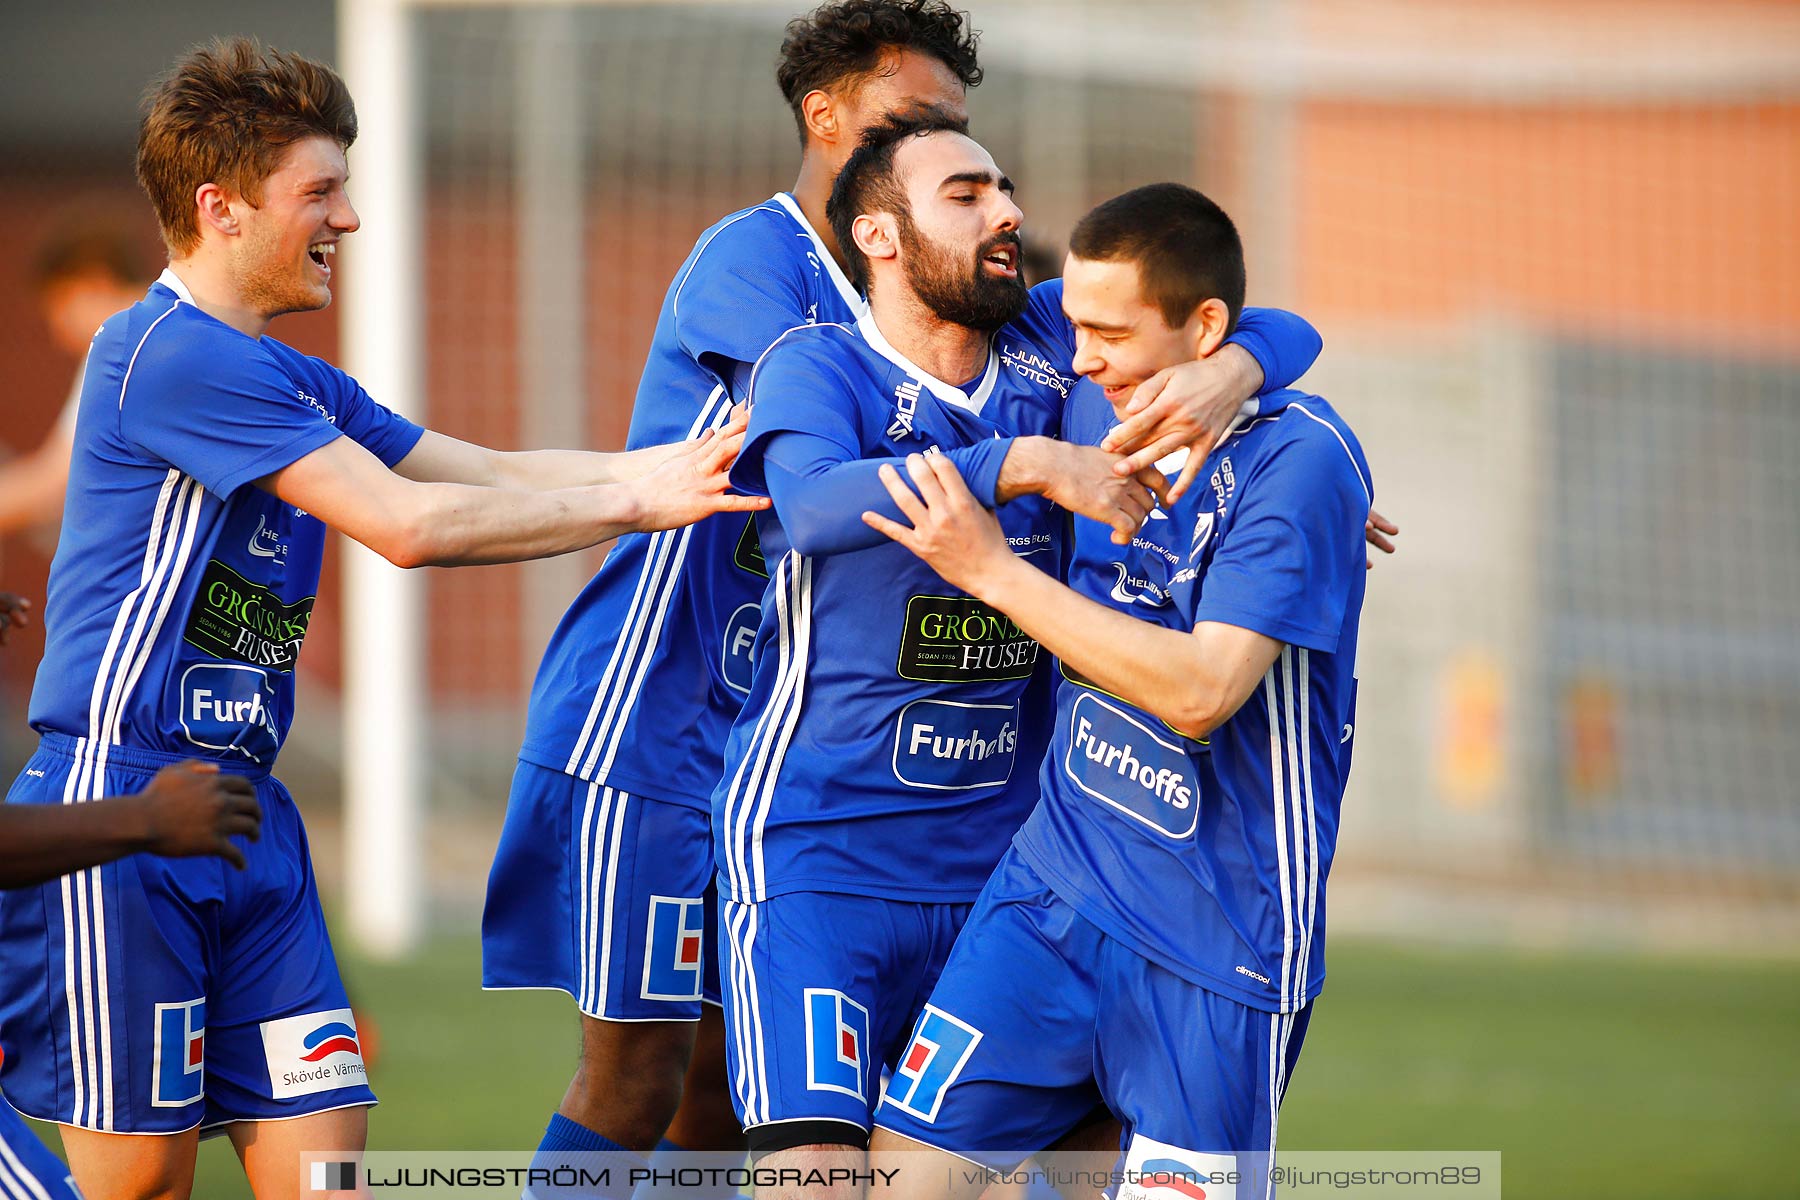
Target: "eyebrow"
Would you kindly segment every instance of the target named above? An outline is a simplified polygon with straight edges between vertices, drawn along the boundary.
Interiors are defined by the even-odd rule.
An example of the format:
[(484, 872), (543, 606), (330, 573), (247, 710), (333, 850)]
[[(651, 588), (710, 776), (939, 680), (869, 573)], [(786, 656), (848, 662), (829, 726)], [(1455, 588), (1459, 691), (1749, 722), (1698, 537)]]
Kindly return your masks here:
[[(972, 171), (953, 174), (945, 178), (940, 185), (940, 190), (959, 184), (987, 185), (996, 183), (995, 175), (986, 171)], [(1009, 177), (1003, 175), (998, 178), (997, 185), (999, 190), (1010, 195), (1015, 191), (1015, 186)]]

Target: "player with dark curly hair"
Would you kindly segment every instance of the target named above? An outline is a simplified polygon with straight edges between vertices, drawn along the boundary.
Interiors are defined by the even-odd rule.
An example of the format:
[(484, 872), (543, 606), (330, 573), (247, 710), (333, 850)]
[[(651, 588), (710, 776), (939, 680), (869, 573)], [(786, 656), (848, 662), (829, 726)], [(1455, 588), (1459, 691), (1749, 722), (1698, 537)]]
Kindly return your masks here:
[(969, 25), (968, 16), (937, 0), (844, 0), (788, 22), (777, 68), (777, 81), (795, 117), (804, 153), (808, 146), (808, 119), (804, 101), (815, 92), (842, 93), (854, 102), (867, 79), (889, 72), (906, 55), (923, 55), (955, 76), (965, 90), (979, 85), (985, 76), (977, 60), (978, 33)]

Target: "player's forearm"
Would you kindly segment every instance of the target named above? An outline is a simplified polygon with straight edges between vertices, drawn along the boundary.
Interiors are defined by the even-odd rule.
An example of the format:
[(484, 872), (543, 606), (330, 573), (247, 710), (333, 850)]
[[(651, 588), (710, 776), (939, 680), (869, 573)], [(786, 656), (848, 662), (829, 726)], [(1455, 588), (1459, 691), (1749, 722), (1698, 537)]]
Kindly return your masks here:
[(659, 466), (682, 449), (681, 442), (629, 451), (605, 452), (558, 449), (496, 453), (495, 485), (516, 490), (547, 491), (621, 483), (638, 478)]
[(67, 481), (69, 445), (63, 440), (54, 438), (37, 449), (0, 465), (0, 535), (50, 520), (60, 513)]
[(72, 805), (11, 804), (0, 807), (0, 889), (20, 887), (46, 882), (67, 874), (145, 850), (149, 844), (149, 832), (142, 805), (133, 796)]
[(1045, 436), (1034, 435), (1014, 438), (1000, 465), (994, 495), (996, 501), (1002, 503), (1027, 495), (1048, 495), (1058, 478), (1067, 473), (1066, 444)]
[(1008, 555), (974, 591), (978, 597), (1010, 616), (1022, 629), (1094, 686), (1156, 715), (1184, 733), (1200, 737), (1223, 717), (1213, 718), (1221, 704), (1220, 681), (1209, 671), (1193, 635), (1144, 622), (1103, 606), (1017, 558)]
[[(898, 520), (902, 515), (878, 476), (883, 464), (904, 471), (903, 460), (892, 458), (833, 461), (820, 448), (829, 444), (804, 434), (783, 433), (774, 440), (764, 455), (764, 479), (791, 545), (801, 554), (811, 556), (847, 553), (886, 543), (885, 536), (866, 525), (860, 515), (867, 510)], [(995, 479), (1008, 452), (1009, 439), (997, 439), (947, 451), (984, 505), (995, 503)]]
[(1280, 309), (1245, 308), (1240, 315), (1238, 327), (1225, 344), (1240, 349), (1253, 365), (1255, 375), (1244, 394), (1245, 398), (1289, 387), (1310, 369), (1322, 349), (1322, 339), (1316, 328), (1299, 315)]
[(481, 565), (551, 557), (583, 549), (638, 529), (645, 508), (632, 485), (618, 484), (539, 491), (476, 487), (454, 484), (418, 484), (407, 510), (383, 544), (369, 544), (400, 567)]

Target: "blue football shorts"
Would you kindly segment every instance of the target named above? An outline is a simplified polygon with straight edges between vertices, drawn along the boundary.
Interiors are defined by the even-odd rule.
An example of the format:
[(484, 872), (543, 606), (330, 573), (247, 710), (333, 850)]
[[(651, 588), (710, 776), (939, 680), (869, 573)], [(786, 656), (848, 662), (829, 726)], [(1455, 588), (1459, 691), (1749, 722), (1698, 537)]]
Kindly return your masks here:
[[(277, 1120), (372, 1103), (358, 1036), (323, 919), (300, 814), (287, 788), (270, 776), (252, 775), (263, 816), (260, 841), (237, 840), (249, 863), (241, 872), (216, 856), (172, 859), (140, 854), (0, 897), (0, 1039), (10, 1051), (0, 1071), (0, 1087), (17, 1110), (33, 1118), (107, 1132), (153, 1134), (246, 1121)], [(85, 741), (47, 734), (7, 796), (8, 804), (59, 804), (102, 771), (104, 796), (136, 793), (177, 756), (118, 746), (105, 748), (103, 764)]]
[[(1126, 1172), (1194, 1174), (1205, 1180), (1239, 1172), (1238, 1198), (1261, 1197), (1267, 1157), (1273, 1153), (1281, 1096), (1304, 1039), (1311, 1007), (1287, 1015), (1253, 1009), (1183, 979), (1102, 932), (1053, 892), (1012, 848), (1003, 858), (980, 898), (894, 1069), (876, 1125), (983, 1165), (1010, 1169), (1030, 1154), (1048, 1148), (1103, 1102), (1123, 1124)], [(1215, 1185), (1207, 1195), (1229, 1194)]]
[[(727, 1062), (737, 1112), (751, 1138), (753, 1153), (812, 1141), (850, 1145), (865, 1144), (884, 1069), (901, 1048), (921, 1003), (929, 996), (970, 907), (967, 903), (919, 903), (826, 892), (793, 892), (749, 904), (726, 901), (721, 906), (726, 1006)], [(784, 1136), (811, 1129), (801, 1142)]]
[(583, 1015), (610, 1021), (698, 1021), (702, 1003), (720, 1004), (712, 834), (709, 811), (585, 781), (523, 760), (516, 768), (501, 837), (489, 878), (482, 930), (484, 988), (559, 989), (572, 995)]

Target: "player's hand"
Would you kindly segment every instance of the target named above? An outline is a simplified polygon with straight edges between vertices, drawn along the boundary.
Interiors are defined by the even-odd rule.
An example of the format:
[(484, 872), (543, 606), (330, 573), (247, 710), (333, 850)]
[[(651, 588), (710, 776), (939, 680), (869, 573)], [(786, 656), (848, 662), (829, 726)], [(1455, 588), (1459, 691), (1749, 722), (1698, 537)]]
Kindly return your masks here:
[(4, 645), (8, 629), (15, 626), (22, 627), (30, 624), (29, 611), (31, 605), (29, 600), (16, 594), (4, 592), (0, 592), (0, 645)]
[(1120, 475), (1132, 475), (1185, 447), (1190, 453), (1167, 497), (1170, 502), (1180, 499), (1197, 476), (1204, 462), (1244, 405), (1262, 384), (1262, 373), (1253, 356), (1233, 344), (1205, 358), (1162, 370), (1139, 385), (1127, 406), (1125, 419), (1102, 440), (1100, 448), (1127, 456), (1115, 468)]
[[(1386, 554), (1392, 555), (1396, 549), (1395, 543), (1390, 539), (1400, 533), (1399, 527), (1376, 511), (1372, 509), (1365, 525), (1365, 537), (1368, 545)], [(1372, 569), (1374, 560), (1370, 555), (1366, 560), (1367, 569)]]
[(915, 553), (949, 583), (972, 595), (981, 595), (983, 584), (995, 567), (1014, 560), (997, 517), (974, 497), (953, 461), (941, 453), (908, 455), (906, 468), (918, 491), (909, 488), (892, 466), (884, 464), (877, 472), (893, 501), (911, 523), (910, 527), (868, 510), (861, 515), (865, 523)]
[(729, 472), (744, 442), (748, 421), (747, 410), (734, 409), (731, 419), (724, 426), (686, 444), (686, 449), (635, 482), (642, 514), (637, 526), (642, 532), (681, 527), (720, 512), (761, 510), (770, 506), (768, 498), (730, 494)]
[(1048, 476), (1042, 494), (1064, 508), (1113, 527), (1111, 542), (1127, 546), (1158, 501), (1168, 495), (1168, 481), (1154, 465), (1122, 473), (1118, 456), (1097, 447), (1059, 443), (1060, 466)]
[(146, 822), (146, 852), (172, 857), (182, 857), (216, 854), (241, 870), (247, 865), (244, 853), (230, 839), (239, 835), (258, 841), (262, 816), (251, 782), (242, 776), (222, 772), (217, 764), (189, 760), (161, 769), (136, 798)]

